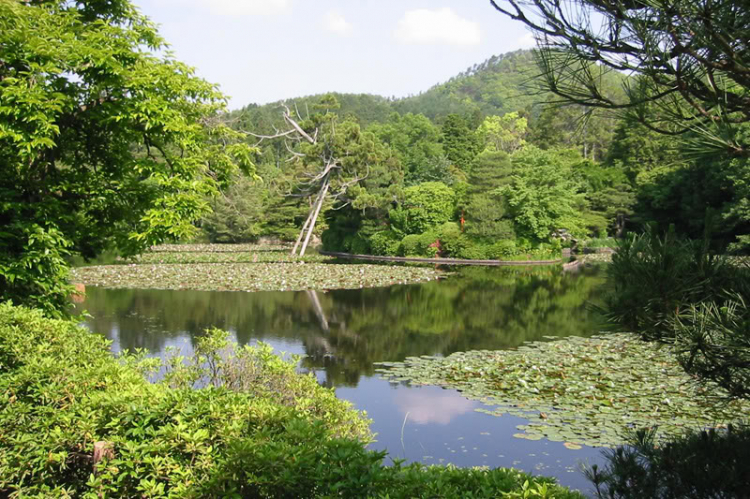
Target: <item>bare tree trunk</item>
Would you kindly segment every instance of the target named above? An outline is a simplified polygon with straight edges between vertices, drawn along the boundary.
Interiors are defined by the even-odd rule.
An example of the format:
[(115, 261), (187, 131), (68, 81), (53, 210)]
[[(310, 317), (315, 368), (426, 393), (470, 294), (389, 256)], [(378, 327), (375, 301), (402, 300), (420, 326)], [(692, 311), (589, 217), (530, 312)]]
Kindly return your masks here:
[(308, 232), (302, 247), (300, 251), (300, 256), (304, 256), (307, 247), (315, 226), (318, 216), (320, 212), (330, 185), (329, 179), (326, 175), (318, 204), (315, 210), (309, 227)]
[[(302, 228), (291, 253), (292, 256), (295, 256), (298, 248), (312, 219), (314, 213), (323, 193), (322, 187), (315, 199), (315, 201), (310, 207), (310, 211), (306, 220)], [(327, 177), (326, 177), (323, 184), (327, 181)]]
[[(311, 208), (307, 218), (302, 228), (291, 252), (291, 256), (295, 256), (300, 243), (301, 243), (306, 230), (312, 218), (314, 210)], [(317, 203), (317, 197), (316, 199), (316, 205)]]

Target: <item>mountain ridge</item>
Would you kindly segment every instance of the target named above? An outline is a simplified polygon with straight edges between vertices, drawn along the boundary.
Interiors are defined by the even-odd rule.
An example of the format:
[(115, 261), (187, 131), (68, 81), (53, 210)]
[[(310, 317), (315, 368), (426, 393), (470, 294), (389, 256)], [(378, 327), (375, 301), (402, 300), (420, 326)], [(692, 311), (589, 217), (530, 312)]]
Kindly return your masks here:
[(265, 131), (281, 125), (278, 109), (283, 103), (297, 108), (299, 114), (304, 115), (309, 107), (325, 95), (334, 95), (341, 105), (339, 115), (352, 117), (364, 126), (374, 122), (385, 122), (392, 112), (422, 114), (439, 124), (448, 114), (460, 114), (476, 122), (489, 115), (502, 115), (508, 112), (518, 111), (528, 115), (538, 115), (538, 108), (546, 101), (546, 94), (540, 91), (532, 81), (538, 73), (532, 50), (518, 50), (494, 56), (471, 66), (444, 82), (438, 83), (418, 94), (396, 99), (375, 94), (334, 92), (295, 97), (261, 105), (251, 103), (229, 114), (243, 117), (244, 125)]

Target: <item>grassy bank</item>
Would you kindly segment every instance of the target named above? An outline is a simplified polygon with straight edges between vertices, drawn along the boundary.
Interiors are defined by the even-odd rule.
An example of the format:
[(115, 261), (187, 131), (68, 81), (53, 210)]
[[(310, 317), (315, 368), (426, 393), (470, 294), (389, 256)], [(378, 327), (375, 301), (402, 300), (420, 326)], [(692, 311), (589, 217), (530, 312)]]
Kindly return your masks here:
[[(1, 304), (0, 317), (0, 496), (21, 497), (505, 497), (581, 498), (580, 494), (552, 485), (550, 481), (507, 469), (485, 470), (419, 466), (384, 466), (385, 453), (365, 450), (365, 442), (370, 438), (366, 418), (317, 383), (314, 377), (296, 374), (294, 359), (284, 362), (266, 347), (238, 347), (228, 342), (226, 333), (214, 331), (197, 341), (195, 359), (172, 357), (164, 367), (140, 356), (117, 359), (109, 352), (107, 341), (70, 322), (46, 319), (39, 312)], [(163, 383), (148, 383), (143, 373), (159, 368), (167, 370)], [(95, 463), (94, 449), (96, 445), (109, 450)]]

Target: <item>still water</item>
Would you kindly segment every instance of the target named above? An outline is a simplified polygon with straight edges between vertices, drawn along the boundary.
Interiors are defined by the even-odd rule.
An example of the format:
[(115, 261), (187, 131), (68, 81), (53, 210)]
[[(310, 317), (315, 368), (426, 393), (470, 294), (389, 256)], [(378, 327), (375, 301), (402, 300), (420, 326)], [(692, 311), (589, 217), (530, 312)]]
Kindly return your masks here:
[(378, 439), (371, 448), (387, 449), (391, 456), (431, 464), (453, 463), (458, 466), (513, 467), (558, 478), (562, 484), (585, 490), (590, 487), (579, 470), (581, 462), (596, 463), (602, 462), (600, 449), (567, 450), (561, 442), (519, 440), (512, 436), (523, 419), (507, 415), (497, 417), (473, 411), (482, 404), (464, 398), (459, 392), (433, 387), (413, 387), (403, 384), (394, 385), (379, 378), (372, 363), (379, 361), (399, 361), (408, 356), (447, 355), (457, 351), (513, 348), (527, 341), (544, 340), (546, 336), (586, 336), (597, 333), (601, 325), (589, 306), (600, 294), (604, 279), (592, 268), (573, 274), (563, 273), (557, 268), (461, 268), (444, 280), (420, 284), (356, 290), (245, 293), (87, 288), (86, 301), (78, 307), (92, 315), (85, 325), (112, 340), (112, 350), (144, 348), (159, 356), (168, 347), (179, 347), (185, 355), (191, 353), (194, 340), (206, 327), (227, 329), (240, 344), (265, 341), (280, 351), (305, 355), (302, 367), (315, 372), (322, 384), (336, 388), (338, 397), (351, 401), (357, 409), (367, 411)]

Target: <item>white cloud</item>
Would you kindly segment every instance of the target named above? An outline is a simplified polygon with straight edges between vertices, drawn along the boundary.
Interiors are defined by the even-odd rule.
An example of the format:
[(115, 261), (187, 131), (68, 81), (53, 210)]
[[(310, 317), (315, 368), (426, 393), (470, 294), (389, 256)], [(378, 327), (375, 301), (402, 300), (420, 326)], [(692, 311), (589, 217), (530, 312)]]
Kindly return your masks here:
[(478, 45), (481, 41), (481, 31), (478, 23), (470, 21), (459, 16), (451, 8), (444, 8), (436, 10), (420, 9), (407, 11), (399, 22), (395, 35), (397, 39), (405, 43), (432, 44), (469, 45)]
[(340, 12), (336, 11), (330, 11), (323, 17), (323, 27), (328, 31), (342, 35), (347, 35), (351, 33), (353, 28), (352, 24), (348, 22)]
[(201, 6), (207, 7), (213, 12), (220, 15), (237, 16), (268, 15), (274, 15), (282, 12), (290, 5), (290, 0), (196, 0)]
[(534, 37), (533, 33), (529, 32), (523, 36), (516, 40), (516, 44), (517, 48), (525, 49), (532, 48), (536, 48), (536, 40)]

